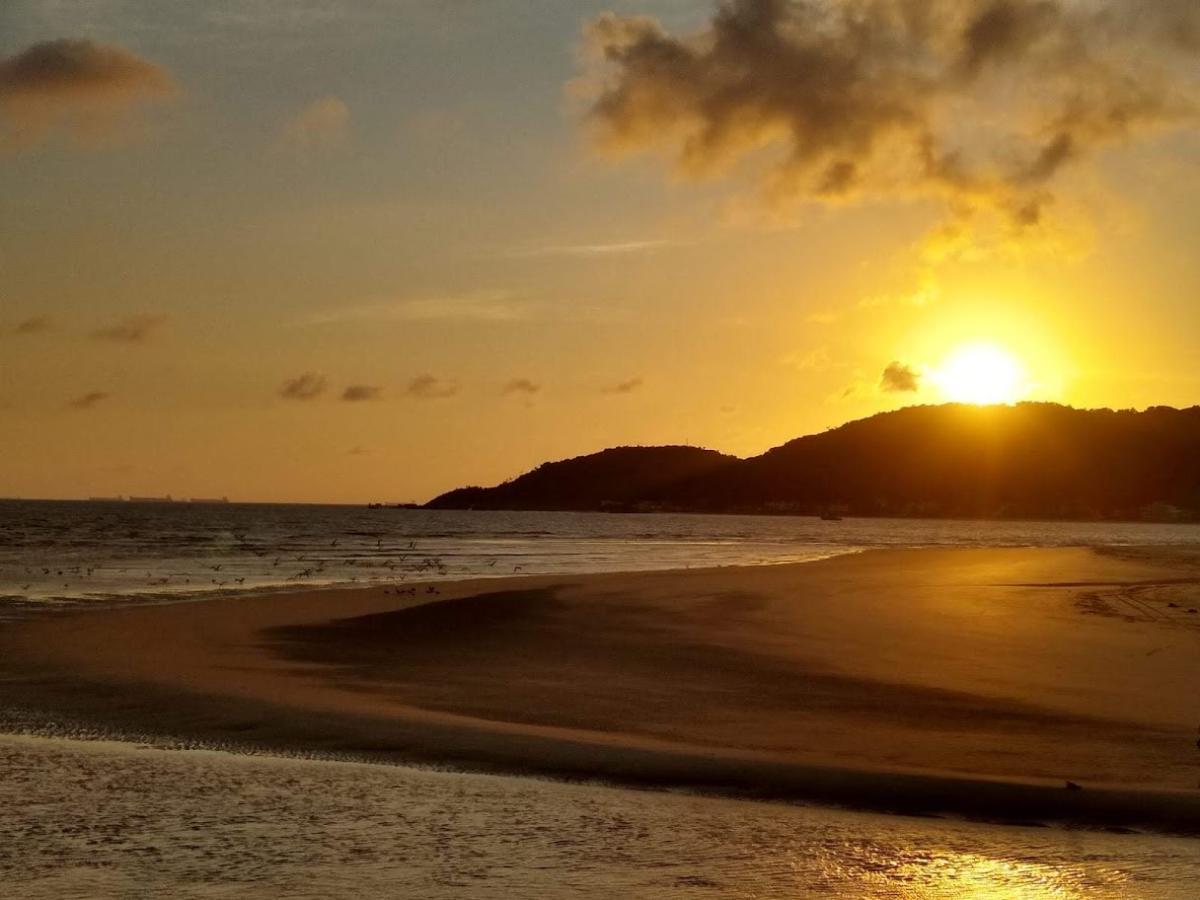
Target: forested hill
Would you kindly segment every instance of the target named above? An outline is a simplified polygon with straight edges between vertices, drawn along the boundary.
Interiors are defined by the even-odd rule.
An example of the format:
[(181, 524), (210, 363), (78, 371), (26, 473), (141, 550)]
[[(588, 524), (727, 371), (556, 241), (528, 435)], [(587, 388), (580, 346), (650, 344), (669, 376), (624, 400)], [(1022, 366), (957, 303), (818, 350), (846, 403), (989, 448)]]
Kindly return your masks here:
[(567, 460), (546, 463), (515, 479), (492, 488), (466, 487), (448, 492), (429, 502), (427, 508), (458, 509), (554, 510), (592, 510), (628, 508), (648, 497), (657, 496), (674, 484), (705, 475), (723, 466), (738, 462), (737, 458), (709, 450), (683, 446), (619, 447)]
[(1200, 408), (1153, 407), (1144, 411), (1079, 410), (1044, 402), (984, 407), (956, 404), (911, 407), (878, 415), (793, 441), (746, 460), (690, 447), (622, 447), (541, 467), (494, 488), (465, 488), (442, 495), (428, 504), (432, 508), (642, 510), (873, 515), (1126, 519), (1200, 519)]

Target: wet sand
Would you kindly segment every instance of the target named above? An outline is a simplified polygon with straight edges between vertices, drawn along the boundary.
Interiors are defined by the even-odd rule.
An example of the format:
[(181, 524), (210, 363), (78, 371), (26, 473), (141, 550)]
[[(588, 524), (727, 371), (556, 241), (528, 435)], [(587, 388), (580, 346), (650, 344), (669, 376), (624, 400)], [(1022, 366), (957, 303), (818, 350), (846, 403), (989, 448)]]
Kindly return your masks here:
[(802, 565), (623, 575), (479, 580), (432, 587), (342, 590), (64, 614), (0, 629), (0, 688), (8, 705), (126, 734), (165, 734), (203, 742), (447, 763), (471, 768), (540, 773), (818, 801), (888, 811), (1200, 833), (1200, 613), (1200, 572), (1195, 559), (1151, 551), (1115, 555), (1083, 549), (879, 550)]

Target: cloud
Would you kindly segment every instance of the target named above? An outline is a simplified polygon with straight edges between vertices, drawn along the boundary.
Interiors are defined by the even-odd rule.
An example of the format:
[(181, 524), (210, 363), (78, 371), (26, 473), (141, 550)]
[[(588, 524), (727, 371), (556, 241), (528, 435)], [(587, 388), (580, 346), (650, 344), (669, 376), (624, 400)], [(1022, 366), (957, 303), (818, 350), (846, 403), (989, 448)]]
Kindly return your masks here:
[(758, 167), (760, 195), (769, 208), (797, 201), (830, 202), (917, 196), (938, 198), (952, 221), (969, 222), (988, 215), (1015, 232), (1037, 225), (1053, 199), (1052, 184), (1064, 170), (1082, 161), (1103, 144), (1130, 142), (1164, 126), (1194, 122), (1197, 81), (1187, 74), (1200, 24), (1200, 5), (1179, 0), (1097, 0), (1088, 4), (1063, 0), (727, 0), (703, 29), (673, 36), (655, 18), (607, 13), (591, 20), (584, 31), (588, 71), (574, 86), (588, 101), (587, 121), (599, 151), (612, 157), (657, 150), (671, 157), (679, 176), (696, 179)]
[(90, 145), (110, 140), (133, 127), (137, 110), (148, 103), (170, 99), (178, 91), (167, 70), (122, 48), (86, 40), (56, 39), (35, 44), (15, 55), (0, 61), (0, 142), (27, 146), (41, 140), (54, 130), (59, 128), (81, 144)]
[(455, 381), (441, 379), (429, 374), (422, 374), (412, 379), (408, 384), (405, 390), (405, 395), (416, 399), (440, 399), (452, 397), (460, 392), (460, 385)]
[(514, 250), (506, 254), (510, 258), (564, 257), (586, 257), (598, 258), (643, 253), (680, 245), (679, 241), (661, 240), (642, 240), (621, 242), (567, 245), (553, 245)]
[(300, 323), (307, 325), (323, 325), (350, 322), (430, 322), (451, 321), (510, 322), (528, 319), (535, 313), (532, 304), (506, 291), (481, 291), (467, 294), (436, 296), (399, 300), (385, 300), (320, 310), (306, 316)]
[(644, 383), (642, 377), (637, 377), (602, 388), (602, 393), (611, 394), (628, 394), (640, 389)]
[(321, 395), (327, 389), (328, 383), (326, 378), (318, 373), (307, 372), (285, 381), (281, 386), (278, 392), (283, 399), (307, 401), (314, 399)]
[(51, 317), (44, 315), (39, 315), (22, 320), (12, 327), (12, 334), (19, 335), (30, 335), (41, 334), (55, 330), (56, 324)]
[(526, 378), (517, 378), (511, 380), (504, 385), (501, 392), (505, 395), (519, 394), (532, 395), (541, 391), (541, 385), (534, 382)]
[(348, 137), (351, 115), (349, 107), (337, 96), (326, 96), (312, 102), (286, 121), (281, 127), (276, 146), (303, 154), (337, 148), (345, 143)]
[(110, 394), (105, 392), (93, 391), (84, 394), (68, 402), (68, 407), (77, 410), (88, 410), (93, 408), (102, 402), (110, 398)]
[(167, 317), (162, 315), (143, 314), (129, 317), (112, 325), (97, 329), (91, 333), (93, 338), (112, 341), (130, 343), (141, 343), (147, 341), (163, 328), (167, 322)]
[(920, 386), (920, 373), (912, 367), (898, 361), (892, 361), (884, 369), (881, 376), (879, 386), (882, 391), (890, 393), (909, 392), (916, 392)]
[(794, 352), (787, 354), (780, 358), (780, 364), (798, 371), (822, 371), (833, 367), (834, 361), (827, 347), (822, 346), (805, 352)]
[(341, 396), (342, 401), (356, 402), (377, 400), (381, 398), (382, 392), (382, 388), (378, 386), (356, 384), (347, 386)]

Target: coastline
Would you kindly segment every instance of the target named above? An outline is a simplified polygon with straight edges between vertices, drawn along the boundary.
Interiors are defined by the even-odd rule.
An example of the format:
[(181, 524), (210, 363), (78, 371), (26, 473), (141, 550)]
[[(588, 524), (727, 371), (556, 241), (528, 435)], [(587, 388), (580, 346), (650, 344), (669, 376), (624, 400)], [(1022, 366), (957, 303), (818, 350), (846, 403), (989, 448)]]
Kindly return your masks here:
[(890, 812), (1200, 834), (1194, 685), (1200, 682), (1200, 622), (1177, 599), (1197, 596), (1200, 572), (1168, 553), (1103, 554), (1077, 549), (879, 550), (797, 565), (588, 576), (493, 579), (390, 588), (358, 588), (66, 613), (0, 628), (0, 672), (6, 704), (131, 735), (155, 734), (216, 745), (352, 756), (813, 802)]

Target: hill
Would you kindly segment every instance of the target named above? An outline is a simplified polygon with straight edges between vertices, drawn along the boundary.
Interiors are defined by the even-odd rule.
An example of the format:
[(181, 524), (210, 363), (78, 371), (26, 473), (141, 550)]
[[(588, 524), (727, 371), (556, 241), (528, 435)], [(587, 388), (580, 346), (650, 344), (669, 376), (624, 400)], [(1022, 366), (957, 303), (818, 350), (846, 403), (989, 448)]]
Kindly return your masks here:
[(715, 451), (683, 446), (619, 447), (566, 460), (546, 463), (515, 479), (492, 488), (464, 487), (443, 494), (426, 504), (427, 508), (443, 509), (569, 510), (614, 510), (636, 508), (648, 498), (661, 495), (671, 484), (700, 477), (739, 460)]
[(984, 407), (958, 404), (910, 407), (855, 421), (819, 434), (802, 437), (746, 460), (688, 447), (623, 447), (544, 466), (495, 488), (465, 488), (440, 496), (428, 505), (435, 508), (540, 509), (651, 509), (680, 511), (815, 514), (831, 510), (856, 515), (1067, 518), (1076, 519), (1200, 519), (1200, 408), (1153, 407), (1144, 411), (1080, 410), (1049, 403), (1025, 403)]

